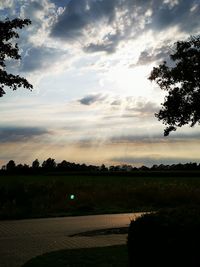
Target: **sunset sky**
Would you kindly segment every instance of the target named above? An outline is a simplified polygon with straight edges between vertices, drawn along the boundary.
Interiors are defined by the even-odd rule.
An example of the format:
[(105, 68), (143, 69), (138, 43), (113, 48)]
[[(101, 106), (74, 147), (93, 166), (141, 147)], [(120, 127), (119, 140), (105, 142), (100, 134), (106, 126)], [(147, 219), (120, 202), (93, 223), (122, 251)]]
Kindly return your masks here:
[(115, 165), (120, 164), (131, 164), (135, 166), (159, 164), (170, 164), (182, 162), (200, 162), (200, 126), (192, 127), (186, 126), (179, 129), (168, 137), (163, 136), (164, 126), (154, 117), (154, 113), (158, 111), (165, 95), (156, 84), (149, 81), (148, 77), (153, 67), (165, 60), (169, 61), (168, 55), (172, 52), (173, 43), (179, 40), (186, 40), (190, 35), (200, 34), (200, 0), (67, 0), (0, 0), (0, 15), (1, 19), (18, 17), (31, 19), (32, 24), (20, 31), (19, 47), (22, 61), (7, 61), (7, 67), (10, 72), (17, 73), (26, 78), (34, 87), (32, 92), (22, 88), (16, 91), (6, 90), (6, 94), (0, 100), (0, 167), (11, 159), (18, 163), (31, 163), (34, 159), (38, 158), (40, 162), (49, 157), (55, 158), (58, 163), (63, 159), (77, 163)]

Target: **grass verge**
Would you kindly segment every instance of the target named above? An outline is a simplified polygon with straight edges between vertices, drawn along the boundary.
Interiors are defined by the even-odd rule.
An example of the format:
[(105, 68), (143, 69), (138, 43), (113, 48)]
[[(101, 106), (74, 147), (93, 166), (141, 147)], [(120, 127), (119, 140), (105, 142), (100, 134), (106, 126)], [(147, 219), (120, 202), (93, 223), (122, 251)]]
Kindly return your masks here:
[(113, 266), (118, 267), (124, 267), (128, 266), (128, 254), (126, 245), (122, 245), (118, 246), (113, 246), (97, 248), (76, 249), (70, 250), (65, 250), (57, 251), (45, 254), (32, 259), (22, 266), (25, 267), (67, 267), (88, 267), (92, 266), (99, 267), (109, 267)]

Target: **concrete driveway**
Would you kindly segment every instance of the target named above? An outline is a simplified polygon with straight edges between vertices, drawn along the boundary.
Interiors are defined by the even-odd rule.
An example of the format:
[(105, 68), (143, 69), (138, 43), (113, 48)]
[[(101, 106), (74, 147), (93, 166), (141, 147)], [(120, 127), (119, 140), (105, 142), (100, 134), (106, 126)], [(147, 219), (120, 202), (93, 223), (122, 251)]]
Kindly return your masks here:
[(78, 233), (100, 229), (124, 227), (128, 226), (131, 220), (136, 218), (142, 214), (140, 213), (136, 213), (132, 214), (123, 214), (101, 215), (57, 218), (35, 219), (8, 221), (0, 221), (0, 267), (19, 267), (30, 259), (44, 253), (62, 249), (68, 249), (94, 247), (107, 246), (127, 243), (127, 235), (111, 235), (87, 237), (80, 236), (70, 237), (68, 236)]

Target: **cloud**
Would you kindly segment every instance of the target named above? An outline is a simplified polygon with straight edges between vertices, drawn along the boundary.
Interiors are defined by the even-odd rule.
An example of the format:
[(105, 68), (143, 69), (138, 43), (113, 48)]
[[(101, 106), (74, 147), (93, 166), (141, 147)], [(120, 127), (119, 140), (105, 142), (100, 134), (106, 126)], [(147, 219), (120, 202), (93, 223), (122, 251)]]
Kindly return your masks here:
[(110, 138), (109, 140), (110, 142), (115, 144), (124, 143), (138, 143), (136, 142), (142, 143), (146, 143), (144, 144), (151, 143), (161, 143), (159, 144), (166, 143), (175, 143), (187, 141), (187, 142), (192, 141), (199, 141), (199, 132), (188, 133), (176, 134), (176, 133), (168, 137), (164, 137), (161, 131), (159, 132), (161, 133), (155, 132), (154, 131), (153, 133), (152, 128), (150, 132), (148, 130), (145, 134), (140, 132), (137, 134), (128, 134), (116, 135)]
[(98, 102), (103, 102), (107, 97), (108, 99), (108, 96), (100, 93), (96, 94), (91, 94), (87, 95), (79, 100), (78, 100), (81, 104), (86, 105), (90, 105), (97, 102), (100, 103)]
[(125, 110), (128, 111), (129, 111), (134, 114), (137, 114), (143, 117), (144, 116), (152, 116), (157, 110), (158, 112), (159, 107), (157, 103), (149, 101), (143, 100), (143, 101), (132, 98), (134, 97), (132, 97), (126, 98), (127, 102), (126, 100)]
[(112, 101), (111, 104), (113, 106), (120, 106), (122, 104), (122, 100), (120, 99), (116, 99)]
[(89, 53), (98, 52), (99, 52), (103, 51), (108, 53), (109, 54), (115, 52), (115, 44), (114, 44), (111, 42), (104, 43), (103, 41), (100, 43), (95, 43), (97, 44), (91, 43), (84, 47), (83, 48), (84, 51)]
[(30, 19), (32, 23), (29, 27), (21, 30), (20, 33), (20, 38), (17, 42), (21, 45), (27, 46), (28, 41), (34, 42), (38, 45), (43, 43), (49, 33), (50, 28), (52, 24), (56, 18), (57, 14), (57, 9), (56, 5), (49, 0), (36, 0), (32, 1), (24, 0), (17, 1), (13, 0), (4, 0), (0, 6), (0, 14), (2, 18), (6, 18), (13, 19), (17, 17)]
[(169, 44), (170, 45), (165, 45), (161, 47), (147, 49), (141, 52), (138, 60), (136, 64), (135, 64), (130, 67), (134, 67), (140, 65), (146, 65), (156, 61), (159, 63), (163, 62), (164, 61), (169, 61), (169, 57), (170, 51), (172, 46)]
[(11, 8), (13, 5), (14, 0), (3, 0), (5, 1), (1, 1), (0, 4), (0, 10), (2, 10), (6, 8)]
[(38, 70), (45, 69), (45, 71), (50, 68), (54, 67), (56, 63), (58, 63), (66, 58), (67, 52), (56, 48), (42, 46), (38, 47), (32, 47), (28, 49), (27, 50), (23, 57), (22, 61), (21, 62), (21, 71), (26, 72), (30, 72)]
[(11, 19), (17, 17), (23, 18), (27, 18), (31, 20), (31, 25), (28, 26), (20, 30), (19, 38), (17, 42), (20, 49), (21, 59), (21, 65), (12, 61), (7, 64), (8, 69), (17, 74), (19, 71), (26, 72), (34, 72), (37, 70), (41, 71), (43, 69), (47, 70), (56, 66), (56, 63), (61, 62), (65, 59), (66, 52), (67, 51), (61, 48), (58, 48), (48, 40), (49, 32), (53, 23), (56, 18), (57, 14), (57, 8), (55, 4), (48, 0), (36, 0), (32, 1), (23, 0), (19, 1), (7, 1), (3, 4), (10, 8), (8, 8), (3, 10), (4, 14)]
[(148, 1), (120, 0), (73, 0), (68, 3), (63, 13), (59, 15), (51, 30), (51, 36), (65, 41), (72, 42), (79, 41), (83, 50), (90, 53), (104, 51), (108, 53), (113, 53), (122, 41), (133, 39), (146, 30), (153, 30), (158, 31), (165, 30), (173, 26), (177, 26), (184, 32), (190, 33), (198, 30), (199, 24), (198, 12), (200, 8), (196, 0), (187, 1), (183, 0), (166, 0), (162, 2), (158, 0)]
[[(35, 35), (39, 35), (41, 39), (42, 38), (46, 37), (46, 34), (48, 34), (51, 26), (56, 18), (57, 14), (57, 9), (55, 5), (55, 4), (48, 0), (40, 0), (28, 1), (22, 0), (20, 5), (18, 3), (19, 8), (15, 10), (19, 10), (19, 15), (23, 18), (29, 18), (32, 22), (31, 28), (29, 29), (31, 33)], [(41, 36), (43, 33), (44, 37)]]
[[(63, 1), (38, 0), (32, 1), (23, 0), (19, 1), (7, 0), (0, 5), (0, 13), (11, 18), (18, 16), (24, 18), (30, 18), (33, 24), (20, 31), (19, 47), (22, 51), (22, 65), (20, 70), (29, 72), (46, 68), (52, 66), (51, 62), (66, 62), (66, 58), (62, 54), (62, 49), (68, 48), (72, 52), (76, 47), (80, 53), (80, 48), (86, 53), (90, 53), (105, 52), (109, 54), (115, 53), (125, 42), (130, 40), (134, 42), (144, 33), (150, 30), (158, 33), (167, 29), (173, 26), (179, 27), (181, 31), (191, 34), (199, 29), (199, 24), (198, 15), (200, 10), (200, 6), (197, 0), (186, 1), (182, 0), (166, 0), (162, 2), (158, 0), (149, 1), (119, 0), (75, 0), (71, 1), (67, 0)], [(144, 65), (155, 60), (158, 61), (166, 58), (167, 46), (160, 47), (148, 48), (141, 52), (137, 65)], [(64, 41), (61, 46), (60, 40)], [(75, 42), (78, 46), (73, 46)]]
[(2, 143), (11, 142), (24, 141), (28, 141), (36, 137), (40, 137), (49, 133), (49, 131), (44, 128), (38, 127), (14, 127), (10, 126), (6, 127), (0, 127), (0, 142)]
[[(85, 96), (78, 100), (78, 101), (81, 105), (85, 105), (89, 106), (95, 104), (95, 108), (97, 112), (99, 111), (104, 119), (106, 120), (110, 120), (122, 118), (135, 118), (154, 117), (154, 115), (160, 108), (158, 104), (154, 102), (143, 99), (132, 97), (133, 96), (121, 97), (116, 95), (110, 94), (97, 93), (95, 94), (89, 94)], [(102, 108), (102, 104), (103, 106), (103, 111)]]
[[(186, 32), (190, 34), (199, 28), (199, 16), (200, 6), (196, 0), (187, 1), (185, 0), (165, 0), (162, 5), (158, 5), (157, 8), (157, 12), (155, 9), (152, 18), (152, 22), (149, 26), (149, 28), (152, 28), (158, 31), (160, 31), (173, 26), (175, 25), (179, 27), (181, 31)], [(197, 4), (198, 4), (198, 9), (193, 12), (191, 12), (192, 7)]]
[(142, 25), (137, 24), (138, 16), (146, 17), (146, 13), (143, 13), (144, 10), (139, 11), (133, 1), (127, 0), (122, 1), (120, 0), (81, 0), (73, 0), (68, 3), (65, 10), (58, 18), (51, 31), (51, 36), (69, 42), (80, 41), (83, 50), (90, 53), (104, 51), (108, 53), (114, 53), (119, 43), (123, 40), (129, 38), (133, 31), (136, 32)]
[(139, 157), (135, 156), (115, 157), (111, 158), (111, 161), (115, 162), (113, 163), (126, 164), (130, 164), (136, 166), (140, 165), (150, 166), (163, 164), (165, 165), (169, 165), (183, 163), (181, 164), (192, 162), (199, 162), (199, 158), (178, 157), (164, 157), (161, 155), (153, 155), (151, 156), (142, 157), (144, 156)]
[(69, 2), (65, 10), (62, 15), (58, 18), (57, 22), (52, 29), (51, 35), (63, 39), (68, 40), (79, 37), (83, 35), (83, 29), (92, 23), (93, 24), (104, 18), (109, 22), (111, 22), (114, 15), (114, 9), (117, 2), (120, 2), (117, 0), (113, 0), (107, 1), (103, 0), (101, 1), (81, 0), (81, 4), (79, 0), (74, 0)]

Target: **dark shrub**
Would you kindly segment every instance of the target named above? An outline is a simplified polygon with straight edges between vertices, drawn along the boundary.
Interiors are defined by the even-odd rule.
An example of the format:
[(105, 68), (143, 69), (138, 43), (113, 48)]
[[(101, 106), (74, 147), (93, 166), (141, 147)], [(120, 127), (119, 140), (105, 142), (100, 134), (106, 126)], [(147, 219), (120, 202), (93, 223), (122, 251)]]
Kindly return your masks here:
[(200, 266), (200, 211), (199, 207), (187, 207), (161, 211), (155, 213), (147, 214), (136, 220), (131, 222), (129, 229), (128, 240), (128, 246), (130, 266), (137, 267), (149, 266), (160, 267), (195, 267)]

